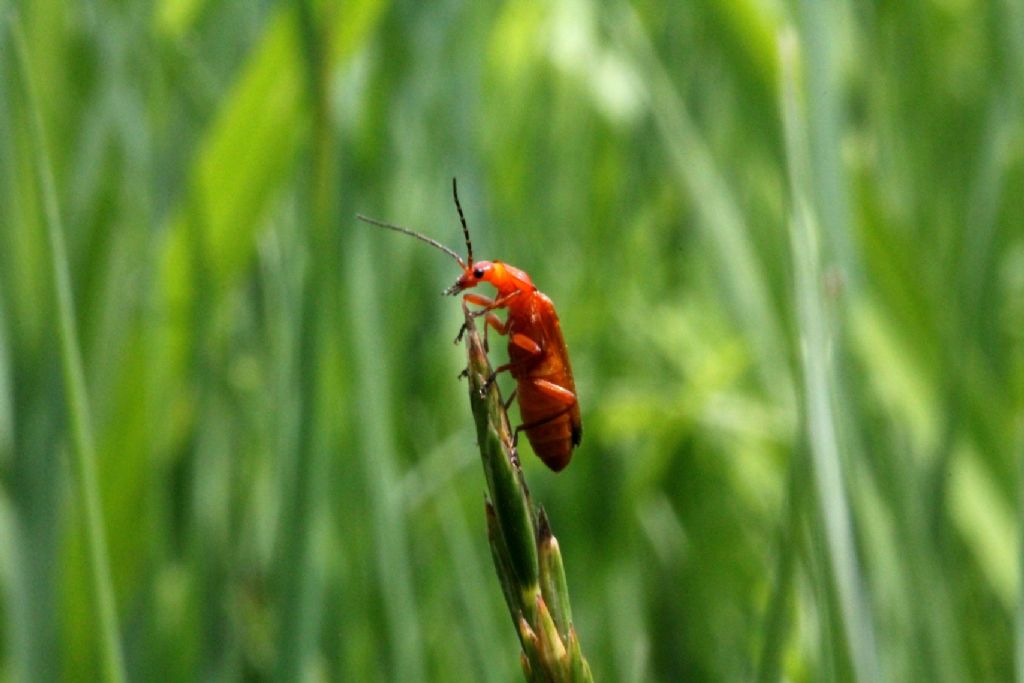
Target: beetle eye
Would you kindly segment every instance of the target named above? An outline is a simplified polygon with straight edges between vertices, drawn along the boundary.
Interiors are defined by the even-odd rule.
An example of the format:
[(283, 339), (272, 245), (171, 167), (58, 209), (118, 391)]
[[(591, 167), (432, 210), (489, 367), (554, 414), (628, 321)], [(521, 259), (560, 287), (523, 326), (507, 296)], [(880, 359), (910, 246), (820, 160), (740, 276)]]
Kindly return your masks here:
[(478, 279), (483, 277), (484, 271), (480, 268), (476, 268), (473, 272), (473, 276)]

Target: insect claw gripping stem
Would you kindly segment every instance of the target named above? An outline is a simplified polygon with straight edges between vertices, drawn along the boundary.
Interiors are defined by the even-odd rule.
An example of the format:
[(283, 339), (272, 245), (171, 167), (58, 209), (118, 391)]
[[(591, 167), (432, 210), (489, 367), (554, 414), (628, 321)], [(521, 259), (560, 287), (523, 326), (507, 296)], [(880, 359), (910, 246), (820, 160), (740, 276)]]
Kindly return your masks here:
[(518, 469), (521, 468), (521, 463), (518, 455), (518, 451), (515, 445), (513, 444), (511, 451), (510, 459), (514, 467)]
[[(462, 342), (465, 335), (469, 328), (469, 320), (473, 320), (488, 313), (488, 309), (483, 309), (475, 311), (469, 310), (464, 300), (462, 307), (468, 322), (463, 323), (454, 341), (456, 345)], [(485, 325), (485, 332), (483, 342), (483, 346), (485, 353), (489, 352), (489, 347), (487, 339), (487, 329)]]
[(463, 298), (461, 306), (465, 319), (459, 330), (454, 342), (456, 345), (462, 342), (464, 336), (469, 329), (471, 324), (471, 321), (475, 319), (474, 312), (469, 309), (466, 301)]
[(480, 389), (480, 394), (481, 398), (485, 398), (487, 393), (492, 385), (496, 379), (497, 373), (493, 373), (488, 376), (482, 385)]

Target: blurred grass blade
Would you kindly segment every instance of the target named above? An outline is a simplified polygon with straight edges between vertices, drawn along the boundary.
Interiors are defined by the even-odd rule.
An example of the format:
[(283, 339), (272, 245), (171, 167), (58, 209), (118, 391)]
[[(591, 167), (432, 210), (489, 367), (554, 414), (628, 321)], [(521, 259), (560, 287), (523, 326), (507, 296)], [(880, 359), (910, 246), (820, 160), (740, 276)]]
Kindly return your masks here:
[(359, 395), (357, 421), (357, 433), (362, 442), (363, 464), (370, 507), (369, 516), (374, 529), (376, 575), (395, 664), (396, 681), (426, 681), (426, 672), (414, 585), (413, 563), (409, 551), (407, 525), (403, 506), (395, 493), (400, 491), (395, 441), (392, 429), (392, 391), (383, 351), (378, 343), (383, 336), (377, 292), (371, 284), (374, 280), (373, 262), (367, 244), (369, 237), (365, 231), (355, 231), (345, 265), (353, 315), (352, 339), (355, 345), (356, 370), (355, 387)]
[(836, 394), (835, 373), (830, 351), (836, 345), (830, 335), (829, 314), (826, 307), (821, 264), (821, 237), (811, 201), (814, 196), (804, 134), (798, 66), (799, 46), (794, 32), (785, 32), (780, 38), (782, 73), (782, 104), (793, 215), (790, 221), (790, 235), (794, 266), (797, 325), (803, 381), (803, 410), (811, 455), (810, 459), (818, 511), (823, 522), (828, 557), (826, 563), (831, 573), (856, 681), (867, 682), (880, 681), (870, 606), (864, 595), (854, 541), (853, 527), (841, 462), (841, 449), (833, 406), (842, 401)]
[[(469, 645), (478, 664), (478, 680), (494, 683), (506, 680), (509, 668), (495, 663), (490, 655), (493, 644), (500, 642), (489, 599), (491, 589), (486, 569), (478, 560), (478, 555), (472, 546), (478, 539), (470, 530), (461, 508), (458, 492), (449, 484), (436, 498), (441, 525), (450, 555), (453, 559), (452, 567), (461, 599), (463, 612), (467, 622)], [(490, 526), (490, 516), (485, 511)]]
[(697, 210), (700, 219), (697, 225), (713, 251), (736, 316), (752, 343), (752, 348), (758, 359), (758, 369), (767, 392), (782, 401), (789, 402), (791, 398), (789, 383), (784, 373), (785, 365), (778, 361), (784, 357), (783, 335), (771, 303), (769, 282), (749, 234), (749, 226), (727, 183), (718, 169), (712, 153), (654, 50), (635, 11), (630, 8), (622, 8), (612, 29), (626, 51), (635, 58), (639, 72), (648, 74), (646, 98), (653, 118), (663, 140), (673, 169)]
[(1018, 467), (1018, 489), (1017, 504), (1018, 508), (1017, 529), (1017, 589), (1018, 593), (1017, 598), (1015, 620), (1015, 679), (1017, 683), (1024, 683), (1024, 521), (1024, 488), (1021, 484), (1024, 480), (1024, 421), (1017, 425), (1017, 434), (1015, 448)]
[(796, 583), (797, 559), (800, 550), (801, 512), (805, 497), (803, 493), (807, 484), (806, 448), (798, 446), (790, 462), (785, 497), (785, 505), (779, 533), (773, 591), (767, 607), (762, 633), (763, 638), (756, 680), (759, 683), (775, 683), (780, 680), (784, 649), (791, 629), (794, 598), (793, 594)]
[[(273, 12), (263, 33), (206, 130), (192, 160), (186, 197), (178, 210), (172, 213), (161, 258), (160, 304), (167, 312), (162, 365), (177, 371), (185, 364), (187, 346), (179, 342), (188, 336), (191, 308), (201, 305), (215, 311), (216, 298), (226, 292), (252, 260), (263, 217), (294, 169), (299, 148), (309, 137), (312, 118), (303, 86), (306, 80), (300, 19), (295, 6), (283, 6)], [(361, 48), (384, 8), (383, 0), (361, 0), (333, 13), (331, 25), (323, 29), (333, 40), (325, 56), (325, 75)], [(202, 265), (209, 270), (210, 288), (199, 291), (195, 255), (197, 249), (203, 258)]]
[(305, 250), (310, 260), (299, 302), (301, 314), (297, 335), (299, 348), (298, 402), (301, 407), (291, 480), (284, 496), (283, 525), (289, 532), (282, 537), (281, 566), (279, 570), (283, 592), (280, 607), (280, 654), (277, 665), (278, 680), (291, 681), (301, 676), (314, 651), (313, 644), (319, 640), (323, 601), (313, 547), (314, 521), (326, 514), (325, 489), (327, 450), (319, 442), (319, 434), (323, 431), (320, 407), (323, 380), (320, 369), (333, 318), (324, 308), (335, 300), (322, 292), (336, 293), (339, 288), (332, 276), (339, 270), (337, 255), (328, 237), (337, 217), (332, 190), (335, 186), (335, 148), (325, 81), (327, 74), (322, 47), (331, 40), (331, 35), (314, 26), (310, 4), (302, 1), (297, 6), (303, 70), (304, 100), (312, 111), (311, 139), (315, 141), (308, 159), (309, 181), (303, 198), (306, 218)]
[(818, 0), (800, 0), (799, 7), (801, 22), (802, 54), (805, 67), (807, 96), (814, 105), (809, 107), (803, 124), (811, 143), (808, 152), (807, 169), (814, 182), (801, 189), (814, 193), (807, 195), (806, 200), (814, 204), (816, 217), (827, 239), (823, 240), (821, 247), (830, 263), (835, 260), (848, 282), (847, 287), (855, 287), (859, 281), (859, 268), (850, 237), (850, 214), (844, 169), (840, 159), (841, 107), (842, 91), (838, 83), (840, 71), (837, 67), (835, 26), (836, 16), (829, 3)]
[(50, 256), (58, 322), (58, 332), (67, 411), (70, 427), (75, 478), (85, 520), (84, 524), (98, 622), (98, 635), (103, 650), (102, 657), (104, 678), (111, 683), (120, 683), (125, 677), (116, 606), (111, 577), (96, 462), (96, 451), (75, 316), (74, 303), (63, 229), (52, 170), (26, 42), (18, 15), (12, 12), (8, 19), (25, 102), (31, 123), (31, 136), (39, 192), (41, 196), (50, 249)]

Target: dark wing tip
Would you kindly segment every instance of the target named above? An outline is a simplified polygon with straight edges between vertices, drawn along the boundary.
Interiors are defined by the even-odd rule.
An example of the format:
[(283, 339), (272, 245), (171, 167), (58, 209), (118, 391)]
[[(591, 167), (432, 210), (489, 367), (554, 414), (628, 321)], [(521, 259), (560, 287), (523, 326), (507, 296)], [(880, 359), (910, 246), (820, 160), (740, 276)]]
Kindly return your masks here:
[(581, 424), (573, 424), (572, 427), (571, 437), (573, 446), (575, 447), (580, 445), (582, 438), (582, 434), (583, 432)]

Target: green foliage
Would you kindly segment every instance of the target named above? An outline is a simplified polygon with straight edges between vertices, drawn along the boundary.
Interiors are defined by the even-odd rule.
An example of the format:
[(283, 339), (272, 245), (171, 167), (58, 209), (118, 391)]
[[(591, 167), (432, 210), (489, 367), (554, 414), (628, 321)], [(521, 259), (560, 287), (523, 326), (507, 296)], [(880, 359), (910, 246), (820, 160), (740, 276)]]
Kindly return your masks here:
[[(0, 682), (116, 679), (121, 660), (127, 680), (522, 680), (516, 656), (526, 643), (581, 640), (597, 681), (940, 681), (1024, 679), (1024, 593), (1020, 590), (1024, 385), (1024, 9), (1015, 1), (844, 3), (838, 0), (400, 2), (32, 2), (0, 3)], [(524, 474), (558, 528), (558, 548), (522, 546), (549, 615), (509, 633), (508, 587), (494, 580), (473, 433), (458, 375), (465, 358), (451, 343), (461, 321), (458, 303), (438, 295), (456, 276), (450, 260), (416, 241), (355, 221), (359, 212), (420, 230), (460, 250), (461, 236), (448, 188), (456, 175), (478, 255), (523, 267), (556, 304), (572, 357), (586, 435), (569, 468), (554, 476), (521, 444)], [(491, 362), (504, 362), (503, 343), (492, 334)]]

